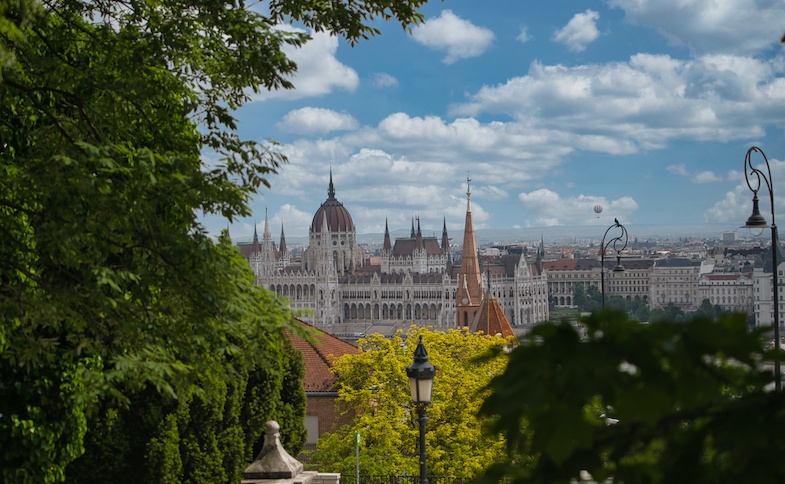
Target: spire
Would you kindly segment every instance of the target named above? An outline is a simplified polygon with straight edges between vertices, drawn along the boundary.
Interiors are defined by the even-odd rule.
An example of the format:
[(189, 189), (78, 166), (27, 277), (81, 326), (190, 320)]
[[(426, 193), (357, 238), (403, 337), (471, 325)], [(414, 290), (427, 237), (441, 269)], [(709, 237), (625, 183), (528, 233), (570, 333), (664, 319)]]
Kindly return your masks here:
[[(326, 234), (329, 233), (329, 227), (327, 219), (326, 212), (322, 212), (322, 219), (321, 230), (322, 234)], [(328, 239), (323, 237), (322, 240), (324, 243), (321, 245), (326, 248), (328, 244), (327, 243)]]
[(268, 217), (268, 212), (266, 207), (265, 212), (265, 221), (264, 226), (263, 239), (267, 239), (271, 238), (269, 230)]
[(420, 220), (418, 215), (417, 220), (417, 227), (416, 236), (415, 249), (418, 250), (423, 250), (424, 248), (421, 231), (420, 224)]
[(483, 298), (483, 292), (478, 254), (473, 226), (470, 202), (470, 184), (471, 179), (467, 177), (467, 206), (459, 281), (458, 289), (456, 293), (456, 321), (458, 326), (468, 326), (474, 319)]
[(330, 174), (328, 192), (328, 198), (331, 199), (335, 198), (335, 192), (332, 175), (332, 170), (330, 166)]
[(383, 251), (390, 252), (391, 250), (391, 241), (388, 226), (388, 222), (386, 218), (385, 223), (385, 231), (383, 247)]
[(414, 238), (416, 237), (414, 221), (414, 216), (412, 219), (411, 231), (410, 238)]
[(445, 253), (449, 251), (449, 238), (447, 233), (446, 224), (446, 217), (445, 215), (443, 222), (443, 226), (442, 239), (441, 244), (442, 252)]
[(251, 251), (252, 253), (256, 253), (260, 251), (258, 238), (257, 227), (255, 220), (254, 221), (254, 230), (252, 247)]
[(286, 254), (287, 250), (284, 231), (283, 223), (282, 221), (281, 228), (281, 234), (279, 248), (279, 256), (283, 259)]
[(471, 178), (467, 176), (467, 193), (466, 191), (467, 199), (467, 213), (471, 213), (471, 205), (470, 201), (471, 191), (470, 186)]

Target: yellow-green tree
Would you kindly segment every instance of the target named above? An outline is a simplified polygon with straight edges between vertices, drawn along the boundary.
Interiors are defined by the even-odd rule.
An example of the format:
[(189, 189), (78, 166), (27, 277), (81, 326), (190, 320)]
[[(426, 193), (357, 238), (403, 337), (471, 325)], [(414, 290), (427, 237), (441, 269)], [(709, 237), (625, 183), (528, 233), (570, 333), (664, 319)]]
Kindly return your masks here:
[(340, 357), (333, 370), (340, 376), (339, 406), (355, 415), (351, 424), (321, 438), (318, 451), (313, 456), (322, 471), (327, 470), (353, 475), (355, 471), (355, 432), (360, 431), (360, 468), (363, 475), (416, 475), (419, 471), (419, 462), (417, 409), (411, 398), (405, 368), (413, 362), (413, 352), (421, 335), (431, 361), (438, 369), (434, 384), (432, 403), (428, 406), (427, 461), (429, 474), (458, 477), (475, 477), (486, 467), (504, 456), (505, 440), (486, 433), (487, 419), (478, 418), (477, 411), (488, 392), (484, 390), (493, 377), (502, 373), (509, 359), (502, 350), (509, 343), (501, 337), (476, 334), (455, 330), (444, 332), (412, 327), (405, 334), (399, 331), (391, 340), (376, 334), (360, 341), (361, 353)]

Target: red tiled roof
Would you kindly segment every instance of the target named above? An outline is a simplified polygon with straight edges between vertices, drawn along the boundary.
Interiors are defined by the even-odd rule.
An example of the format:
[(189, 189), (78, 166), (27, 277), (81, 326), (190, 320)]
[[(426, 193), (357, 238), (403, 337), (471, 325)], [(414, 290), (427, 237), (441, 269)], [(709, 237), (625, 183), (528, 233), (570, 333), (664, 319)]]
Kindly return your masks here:
[(480, 331), (489, 335), (495, 335), (499, 334), (506, 338), (515, 336), (507, 318), (497, 299), (493, 297), (486, 297), (482, 303), (480, 309), (470, 327), (472, 333)]
[(297, 324), (307, 327), (316, 343), (310, 343), (298, 336), (290, 334), (290, 338), (295, 348), (302, 352), (304, 360), (304, 372), (303, 385), (306, 392), (329, 392), (336, 391), (335, 385), (338, 377), (332, 373), (331, 368), (335, 359), (345, 354), (359, 354), (359, 349), (353, 345), (334, 336), (319, 330), (298, 319)]

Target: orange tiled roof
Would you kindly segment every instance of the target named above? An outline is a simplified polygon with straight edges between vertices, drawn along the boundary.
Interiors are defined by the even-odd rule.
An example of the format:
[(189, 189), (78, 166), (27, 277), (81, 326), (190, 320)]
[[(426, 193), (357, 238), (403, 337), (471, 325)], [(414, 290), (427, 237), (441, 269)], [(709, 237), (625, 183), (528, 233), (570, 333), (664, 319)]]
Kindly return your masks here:
[(480, 331), (489, 335), (495, 335), (499, 334), (506, 338), (515, 336), (503, 310), (497, 299), (493, 297), (486, 296), (485, 300), (482, 303), (480, 309), (470, 327), (470, 331), (474, 333)]
[(359, 349), (353, 345), (334, 336), (319, 330), (298, 319), (297, 323), (306, 327), (311, 331), (315, 343), (310, 343), (299, 337), (290, 334), (290, 338), (295, 348), (301, 351), (303, 355), (305, 368), (303, 381), (303, 385), (306, 392), (329, 392), (336, 391), (335, 385), (338, 377), (331, 372), (332, 364), (336, 358), (345, 354), (354, 354), (359, 353)]

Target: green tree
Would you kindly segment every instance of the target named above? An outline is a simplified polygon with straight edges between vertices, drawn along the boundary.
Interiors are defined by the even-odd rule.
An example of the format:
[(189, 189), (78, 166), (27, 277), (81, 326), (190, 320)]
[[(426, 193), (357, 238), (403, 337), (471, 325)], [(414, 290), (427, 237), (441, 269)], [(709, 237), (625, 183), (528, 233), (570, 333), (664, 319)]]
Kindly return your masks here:
[[(241, 1), (203, 0), (122, 1), (108, 0), (20, 0), (0, 3), (0, 343), (0, 479), (5, 482), (55, 482), (64, 480), (66, 466), (84, 451), (84, 436), (101, 415), (112, 419), (111, 408), (128, 408), (149, 389), (178, 402), (170, 408), (162, 397), (161, 407), (174, 413), (163, 419), (161, 450), (182, 430), (177, 420), (184, 405), (214, 405), (203, 397), (224, 394), (223, 383), (238, 391), (243, 386), (236, 367), (262, 368), (270, 342), (261, 335), (280, 332), (292, 318), (285, 306), (254, 285), (250, 270), (228, 240), (215, 242), (199, 223), (201, 214), (219, 214), (230, 220), (251, 214), (247, 203), (284, 161), (270, 146), (240, 139), (231, 112), (248, 100), (251, 91), (292, 87), (288, 79), (297, 66), (281, 52), (284, 46), (303, 44), (308, 34), (275, 29), (277, 22), (292, 20), (315, 30), (328, 30), (353, 42), (376, 34), (372, 20), (396, 18), (404, 28), (422, 19), (417, 10), (424, 0), (329, 2), (272, 1), (259, 11)], [(189, 456), (161, 452), (161, 466), (188, 468)], [(212, 162), (201, 158), (204, 151), (212, 152)], [(203, 411), (216, 414), (218, 406)]]
[(684, 320), (686, 315), (684, 311), (672, 302), (670, 302), (661, 308), (656, 308), (650, 311), (651, 320), (656, 321), (667, 321), (680, 322)]
[(258, 431), (268, 419), (278, 420), (285, 429), (282, 436), (285, 447), (293, 453), (299, 452), (305, 439), (304, 421), (305, 397), (302, 385), (303, 365), (301, 354), (294, 350), (288, 338), (272, 333), (258, 336), (267, 340), (263, 346), (251, 341), (248, 345), (263, 349), (267, 355), (263, 365), (252, 366), (253, 358), (232, 358), (236, 377), (229, 381), (214, 378), (186, 396), (176, 399), (162, 395), (148, 387), (129, 396), (131, 402), (125, 410), (108, 405), (93, 422), (86, 438), (86, 452), (67, 467), (68, 481), (75, 483), (189, 482), (193, 483), (238, 482), (242, 479), (242, 471), (259, 451), (263, 442)]
[(649, 307), (647, 302), (643, 300), (640, 296), (635, 296), (631, 302), (629, 308), (629, 313), (633, 315), (634, 319), (637, 319), (638, 321), (647, 322), (650, 320), (650, 312)]
[(591, 284), (586, 285), (579, 283), (574, 284), (574, 290), (573, 301), (580, 311), (589, 312), (600, 309), (602, 305), (602, 295), (595, 285)]
[[(355, 430), (361, 433), (360, 465), (361, 473), (373, 475), (418, 475), (419, 463), (417, 410), (411, 399), (405, 367), (412, 364), (414, 351), (418, 338), (422, 337), (432, 363), (438, 367), (432, 401), (427, 410), (429, 419), (427, 436), (428, 472), (433, 475), (460, 477), (474, 477), (490, 462), (495, 462), (504, 456), (504, 440), (486, 433), (487, 419), (478, 418), (476, 412), (486, 393), (483, 389), (494, 375), (501, 374), (508, 358), (501, 350), (508, 343), (499, 336), (478, 335), (456, 330), (442, 332), (413, 327), (404, 335), (400, 332), (390, 339), (374, 334), (360, 342), (361, 354), (343, 356), (336, 361), (335, 370), (340, 377), (339, 402), (342, 408), (355, 413), (354, 421), (334, 433), (323, 436), (313, 457), (322, 469), (353, 475), (355, 471)], [(496, 355), (483, 358), (494, 350)]]
[[(644, 326), (620, 313), (611, 311), (594, 314), (583, 321), (588, 331), (588, 341), (583, 342), (570, 324), (543, 324), (534, 329), (524, 343), (512, 352), (506, 371), (491, 382), (492, 393), (484, 403), (480, 414), (494, 418), (495, 428), (506, 437), (509, 449), (531, 455), (534, 465), (496, 464), (489, 469), (484, 477), (491, 482), (506, 476), (513, 482), (576, 482), (586, 471), (598, 482), (772, 482), (785, 480), (785, 464), (781, 457), (785, 449), (785, 437), (780, 430), (785, 422), (785, 393), (771, 391), (772, 379), (769, 363), (777, 355), (763, 349), (761, 332), (748, 330), (743, 314), (724, 315), (714, 322), (702, 316), (680, 323), (658, 321)], [(530, 433), (520, 433), (521, 425), (526, 425)], [(605, 416), (619, 420), (614, 426)]]
[(701, 304), (699, 308), (695, 311), (694, 315), (699, 316), (703, 316), (712, 320), (717, 318), (722, 311), (721, 308), (718, 312), (718, 307), (711, 304), (710, 299), (704, 299)]

